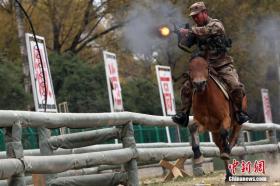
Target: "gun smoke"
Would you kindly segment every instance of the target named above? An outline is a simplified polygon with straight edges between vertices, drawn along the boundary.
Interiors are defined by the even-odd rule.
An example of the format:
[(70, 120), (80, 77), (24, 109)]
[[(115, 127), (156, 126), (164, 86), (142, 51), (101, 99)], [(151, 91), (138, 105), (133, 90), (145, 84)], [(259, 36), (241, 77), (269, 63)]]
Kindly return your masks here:
[(248, 52), (252, 56), (250, 56), (253, 61), (254, 65), (259, 69), (259, 88), (265, 88), (269, 89), (269, 95), (272, 108), (272, 116), (273, 122), (279, 122), (280, 117), (279, 112), (279, 106), (280, 102), (279, 97), (280, 86), (279, 88), (280, 64), (280, 31), (279, 33), (280, 27), (280, 17), (276, 15), (270, 15), (270, 16), (262, 18), (255, 26), (253, 31), (256, 33), (256, 37)]
[(280, 39), (280, 31), (279, 33), (280, 27), (280, 17), (276, 16), (271, 16), (267, 18), (263, 18), (261, 22), (257, 24), (255, 32), (256, 32), (257, 36), (257, 37), (254, 44), (252, 49), (253, 53), (254, 54), (258, 54), (260, 58), (261, 57), (266, 57), (272, 56), (273, 59), (274, 57), (274, 62), (279, 64), (279, 59)]
[[(186, 19), (183, 18), (182, 11), (174, 6), (168, 1), (152, 1), (146, 0), (144, 1), (138, 1), (132, 5), (131, 11), (129, 12), (128, 17), (131, 21), (124, 27), (123, 32), (124, 36), (123, 43), (125, 47), (138, 56), (142, 56), (146, 59), (151, 56), (153, 52), (159, 49), (159, 47), (164, 48), (168, 43), (168, 39), (160, 38), (156, 33), (158, 28), (163, 25), (167, 25), (172, 28), (172, 24), (181, 24), (186, 22)], [(174, 36), (170, 36), (173, 37), (176, 39)]]

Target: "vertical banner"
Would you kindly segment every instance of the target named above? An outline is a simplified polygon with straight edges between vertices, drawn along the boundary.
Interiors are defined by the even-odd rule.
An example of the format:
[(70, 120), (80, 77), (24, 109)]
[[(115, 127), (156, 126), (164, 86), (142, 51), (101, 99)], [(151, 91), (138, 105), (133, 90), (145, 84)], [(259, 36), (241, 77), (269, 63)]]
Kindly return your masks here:
[[(37, 48), (35, 41), (35, 40), (32, 34), (27, 33), (25, 34), (27, 49), (28, 57), (32, 86), (35, 109), (38, 112), (44, 112), (45, 110), (45, 106), (46, 104), (46, 112), (57, 112), (57, 108), (55, 96), (52, 81), (49, 65), (47, 52), (44, 38), (39, 36), (36, 36), (38, 43), (39, 48)], [(43, 68), (45, 77), (45, 84), (44, 82), (44, 78), (42, 68), (43, 64)], [(45, 98), (45, 94), (47, 94), (47, 104), (44, 103), (46, 102)], [(39, 52), (39, 50), (41, 55), (42, 61), (42, 63), (40, 59)], [(47, 90), (47, 92), (44, 91)]]
[[(116, 58), (116, 54), (110, 52), (104, 51), (103, 52), (104, 61), (105, 67), (106, 75), (108, 91), (111, 112), (120, 112), (124, 110), (123, 107), (123, 103), (122, 99), (121, 88), (119, 79), (117, 62)], [(116, 138), (115, 141), (116, 145), (118, 142), (118, 141)]]
[(172, 80), (171, 71), (170, 67), (166, 66), (161, 66), (157, 65), (156, 68), (157, 76), (159, 87), (160, 94), (161, 98), (161, 102), (164, 116), (169, 116), (174, 115), (176, 114), (175, 101), (174, 95), (173, 88)]
[(104, 62), (105, 64), (106, 75), (108, 90), (109, 97), (110, 103), (111, 112), (118, 112), (123, 111), (123, 103), (122, 98), (121, 89), (118, 72), (118, 68), (117, 63), (116, 56), (114, 53), (106, 52), (108, 51), (103, 51)]
[(265, 121), (265, 123), (272, 123), (272, 118), (271, 107), (269, 97), (268, 89), (261, 89), (262, 100), (263, 104), (263, 109)]
[[(174, 115), (176, 114), (175, 101), (174, 95), (173, 88), (172, 80), (171, 71), (170, 67), (166, 66), (164, 66), (156, 65), (156, 72), (158, 83), (160, 96), (163, 114), (165, 116), (169, 116)], [(168, 143), (172, 142), (171, 141), (169, 129), (170, 128), (166, 127), (166, 131)]]

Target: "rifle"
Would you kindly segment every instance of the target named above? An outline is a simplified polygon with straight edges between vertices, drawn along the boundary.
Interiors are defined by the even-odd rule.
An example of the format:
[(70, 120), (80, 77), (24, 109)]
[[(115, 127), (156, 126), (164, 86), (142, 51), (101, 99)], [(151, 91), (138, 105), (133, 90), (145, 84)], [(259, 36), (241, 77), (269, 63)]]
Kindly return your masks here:
[[(173, 28), (174, 26), (173, 34), (174, 32), (177, 36), (178, 40), (178, 44), (177, 44), (179, 48), (186, 52), (191, 53), (191, 51), (187, 48), (190, 48), (193, 44), (195, 40), (195, 38), (191, 35), (187, 37), (189, 38), (187, 38), (185, 43), (184, 44), (186, 47), (183, 46), (181, 42), (182, 38), (183, 39), (180, 33), (180, 29), (184, 27), (183, 26), (181, 27), (180, 27), (173, 23)], [(189, 23), (186, 23), (184, 26), (185, 30), (186, 29), (190, 29), (190, 27)]]
[(170, 27), (166, 25), (159, 27), (159, 33), (161, 37), (169, 37), (171, 33), (173, 33), (177, 35), (178, 41), (178, 47), (181, 49), (186, 52), (191, 53), (191, 51), (187, 49), (190, 48), (192, 46), (195, 40), (196, 39), (192, 36), (189, 36), (184, 44), (185, 46), (185, 47), (181, 44), (181, 40), (183, 39), (180, 33), (180, 30), (181, 28), (190, 29), (190, 27), (189, 23), (184, 24), (179, 26), (173, 23), (173, 29), (170, 29)]

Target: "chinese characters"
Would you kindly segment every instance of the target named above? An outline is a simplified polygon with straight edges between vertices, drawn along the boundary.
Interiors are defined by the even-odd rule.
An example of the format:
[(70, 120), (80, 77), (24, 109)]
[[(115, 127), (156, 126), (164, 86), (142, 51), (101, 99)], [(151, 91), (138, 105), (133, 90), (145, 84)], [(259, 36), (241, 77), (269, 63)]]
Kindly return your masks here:
[(247, 161), (243, 160), (240, 162), (234, 159), (233, 158), (233, 162), (227, 166), (233, 175), (237, 173), (235, 172), (238, 170), (242, 172), (240, 173), (248, 173), (265, 174), (265, 160), (255, 160), (253, 164), (251, 161)]

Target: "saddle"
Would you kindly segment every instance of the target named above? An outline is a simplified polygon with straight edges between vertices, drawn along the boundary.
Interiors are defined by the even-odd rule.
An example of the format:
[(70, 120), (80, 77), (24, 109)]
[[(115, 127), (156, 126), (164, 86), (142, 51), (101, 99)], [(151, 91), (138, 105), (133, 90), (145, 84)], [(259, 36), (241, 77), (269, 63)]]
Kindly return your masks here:
[(229, 97), (227, 85), (218, 77), (213, 74), (210, 73), (210, 79), (211, 77), (214, 81), (216, 83), (223, 93), (227, 100), (229, 100)]

